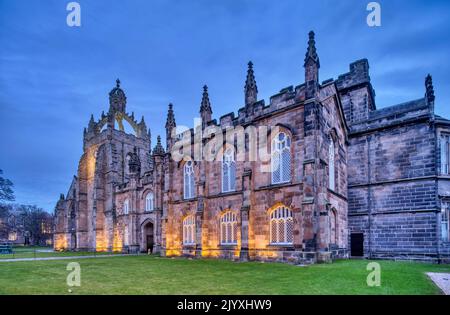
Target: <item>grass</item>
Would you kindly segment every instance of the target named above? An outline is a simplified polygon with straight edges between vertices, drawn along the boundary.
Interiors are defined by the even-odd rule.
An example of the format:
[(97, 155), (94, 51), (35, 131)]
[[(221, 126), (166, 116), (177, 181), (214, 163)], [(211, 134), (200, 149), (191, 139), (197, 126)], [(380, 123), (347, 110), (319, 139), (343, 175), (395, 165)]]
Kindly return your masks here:
[[(81, 267), (81, 286), (72, 288), (74, 294), (247, 294), (257, 294), (261, 295), (276, 294), (440, 294), (439, 289), (426, 277), (425, 272), (450, 272), (450, 265), (436, 265), (406, 262), (378, 261), (381, 266), (381, 287), (367, 287), (366, 278), (369, 272), (366, 268), (368, 261), (362, 260), (347, 260), (337, 261), (332, 264), (320, 264), (302, 267), (278, 263), (261, 263), (257, 262), (239, 263), (222, 260), (190, 260), (182, 258), (172, 259), (146, 256), (116, 257), (78, 260)], [(66, 278), (69, 273), (66, 269), (68, 261), (56, 261), (4, 262), (0, 264), (0, 294), (69, 294)]]

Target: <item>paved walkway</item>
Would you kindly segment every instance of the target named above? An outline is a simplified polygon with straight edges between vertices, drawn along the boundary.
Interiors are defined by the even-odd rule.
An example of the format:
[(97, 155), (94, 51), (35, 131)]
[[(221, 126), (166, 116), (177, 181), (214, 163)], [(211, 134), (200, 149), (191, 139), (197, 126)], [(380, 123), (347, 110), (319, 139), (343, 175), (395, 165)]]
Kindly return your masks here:
[(445, 295), (450, 295), (450, 274), (448, 273), (435, 273), (429, 272), (427, 274), (436, 285), (443, 291)]
[(138, 256), (138, 254), (116, 254), (112, 255), (96, 255), (74, 256), (63, 256), (49, 257), (31, 258), (27, 258), (5, 259), (0, 259), (0, 263), (3, 262), (9, 262), (30, 261), (37, 261), (58, 260), (66, 260), (94, 258), (102, 258), (113, 257), (134, 256)]

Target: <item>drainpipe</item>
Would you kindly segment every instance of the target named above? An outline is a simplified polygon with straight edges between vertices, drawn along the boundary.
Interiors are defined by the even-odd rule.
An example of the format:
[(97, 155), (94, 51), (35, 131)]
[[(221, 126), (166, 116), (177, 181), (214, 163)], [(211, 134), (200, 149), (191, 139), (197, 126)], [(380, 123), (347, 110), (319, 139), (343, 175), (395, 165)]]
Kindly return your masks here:
[[(436, 213), (436, 236), (437, 248), (436, 246), (437, 261), (440, 265), (441, 261), (441, 240), (439, 232), (440, 230), (440, 209), (442, 209), (442, 204), (441, 207), (437, 206), (441, 204), (439, 198), (439, 184), (438, 177), (440, 173), (440, 169), (438, 163), (435, 163), (435, 175), (436, 173), (435, 182), (435, 205), (437, 210)], [(430, 124), (430, 128), (434, 129), (435, 143), (435, 149), (434, 160), (437, 162), (438, 160), (438, 155), (440, 158), (439, 151), (439, 137), (437, 128), (435, 128), (434, 119), (431, 119)], [(441, 163), (442, 165), (442, 160)]]
[(371, 145), (370, 147), (371, 141), (371, 136), (370, 134), (367, 138), (367, 150), (368, 172), (368, 180), (367, 178), (368, 186), (368, 233), (369, 238), (368, 243), (369, 259), (372, 259), (372, 201), (371, 194), (372, 196), (371, 177), (371, 168), (370, 153)]

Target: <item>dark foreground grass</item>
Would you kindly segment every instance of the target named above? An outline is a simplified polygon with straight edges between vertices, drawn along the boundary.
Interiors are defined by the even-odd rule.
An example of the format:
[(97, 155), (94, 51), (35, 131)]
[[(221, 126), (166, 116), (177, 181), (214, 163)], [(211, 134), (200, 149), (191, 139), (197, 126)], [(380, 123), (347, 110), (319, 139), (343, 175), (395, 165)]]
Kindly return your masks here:
[(60, 251), (62, 252), (56, 251), (51, 251), (47, 248), (15, 248), (13, 254), (0, 254), (0, 260), (10, 259), (31, 258), (39, 258), (54, 257), (77, 256), (84, 256), (103, 255), (120, 254), (120, 252), (116, 253), (110, 252), (90, 252), (86, 251), (72, 252)]
[(116, 257), (78, 260), (81, 267), (81, 287), (76, 287), (69, 293), (66, 278), (69, 272), (65, 270), (69, 261), (41, 261), (0, 263), (0, 294), (261, 294), (440, 294), (439, 289), (426, 277), (425, 272), (450, 272), (450, 266), (403, 262), (379, 261), (381, 268), (381, 287), (367, 287), (366, 278), (369, 272), (366, 268), (368, 260), (344, 260), (328, 264), (321, 264), (302, 267), (278, 263), (261, 263), (257, 262), (239, 263), (221, 260), (197, 260), (161, 258), (152, 256), (134, 256), (132, 257)]

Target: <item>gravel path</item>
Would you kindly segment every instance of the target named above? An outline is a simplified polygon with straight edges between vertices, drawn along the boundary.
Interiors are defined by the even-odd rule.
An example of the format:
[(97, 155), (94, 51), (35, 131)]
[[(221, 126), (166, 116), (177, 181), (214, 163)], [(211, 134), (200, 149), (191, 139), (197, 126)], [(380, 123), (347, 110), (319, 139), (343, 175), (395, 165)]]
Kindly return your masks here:
[(435, 273), (429, 272), (427, 274), (436, 285), (443, 291), (445, 295), (450, 295), (450, 274), (448, 273)]
[(117, 254), (113, 255), (96, 255), (76, 256), (71, 256), (51, 257), (31, 258), (26, 258), (6, 259), (0, 259), (0, 264), (1, 262), (5, 262), (36, 261), (59, 260), (68, 260), (94, 258), (103, 258), (112, 257), (131, 256), (135, 256), (137, 255), (125, 254)]

